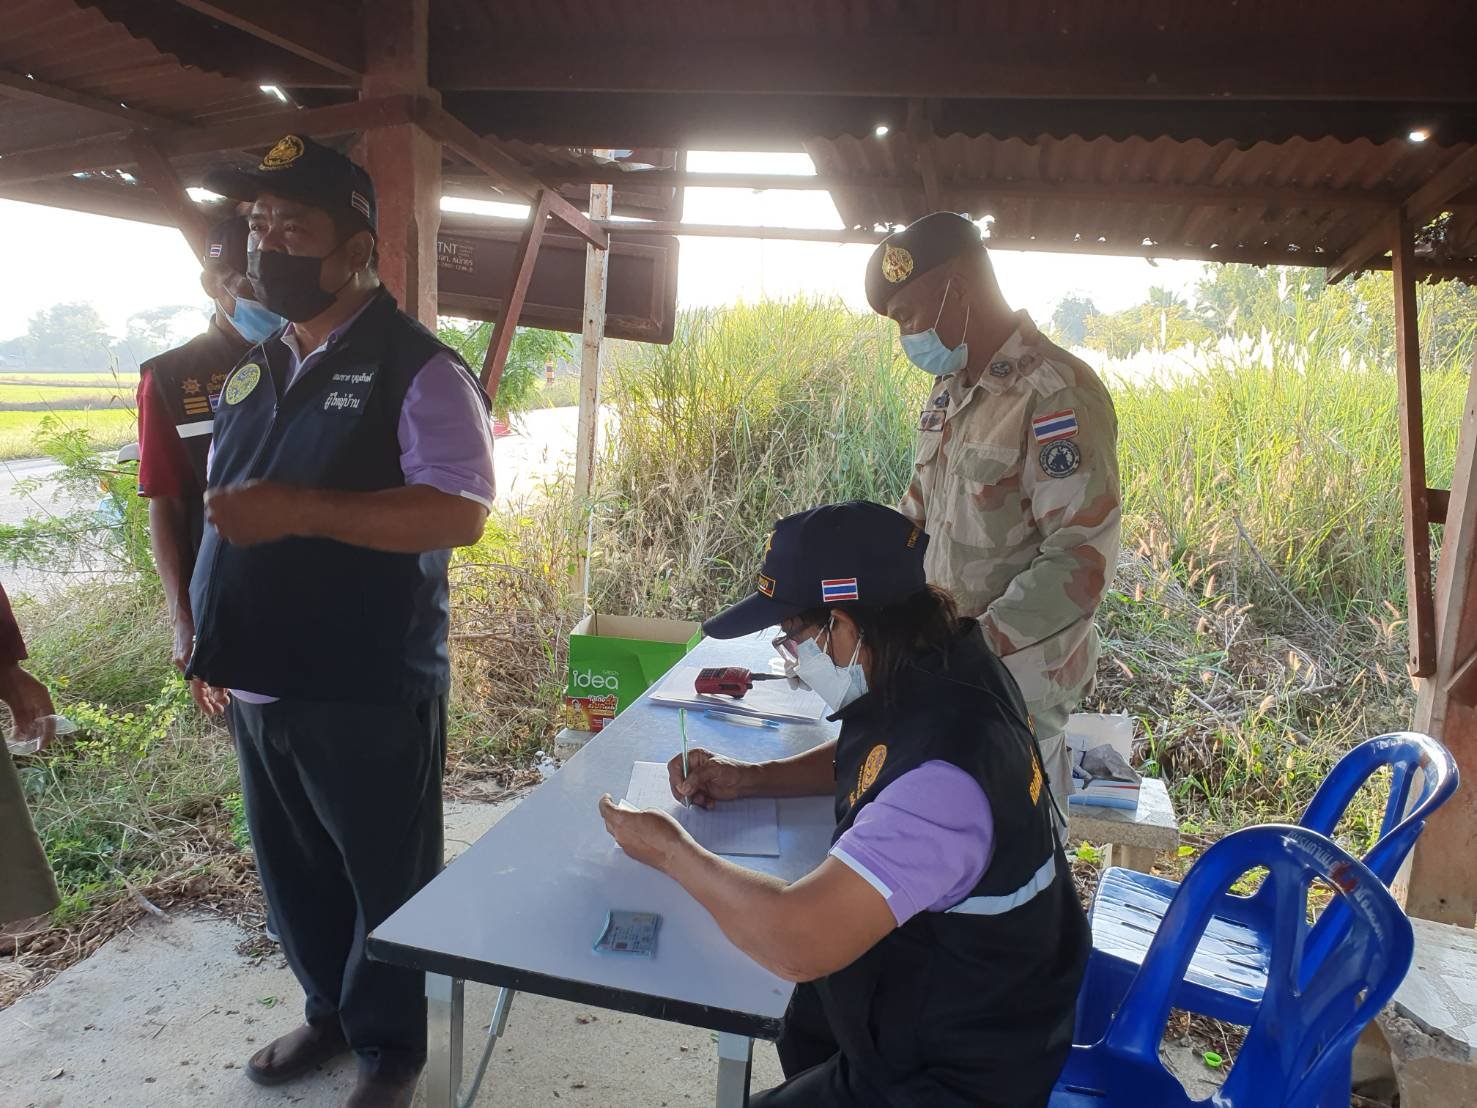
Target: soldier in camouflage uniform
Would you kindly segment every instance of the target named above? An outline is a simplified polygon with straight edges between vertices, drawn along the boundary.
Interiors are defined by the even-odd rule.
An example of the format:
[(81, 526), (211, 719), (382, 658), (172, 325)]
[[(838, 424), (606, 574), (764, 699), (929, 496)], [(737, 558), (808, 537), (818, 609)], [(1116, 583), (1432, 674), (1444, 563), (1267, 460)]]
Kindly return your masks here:
[(1027, 702), (1064, 829), (1071, 782), (1064, 732), (1068, 715), (1092, 688), (1100, 647), (1092, 616), (1107, 590), (1119, 553), (1121, 516), (1114, 407), (1102, 383), (1088, 366), (1042, 336), (1025, 312), (1014, 313), (1004, 301), (976, 226), (959, 215), (935, 212), (885, 240), (868, 260), (866, 290), (872, 309), (897, 321), (909, 360), (939, 378), (920, 415), (914, 476), (899, 509), (931, 535), (925, 564), (929, 582), (952, 591), (963, 615), (979, 618), (987, 639), (1015, 677)]

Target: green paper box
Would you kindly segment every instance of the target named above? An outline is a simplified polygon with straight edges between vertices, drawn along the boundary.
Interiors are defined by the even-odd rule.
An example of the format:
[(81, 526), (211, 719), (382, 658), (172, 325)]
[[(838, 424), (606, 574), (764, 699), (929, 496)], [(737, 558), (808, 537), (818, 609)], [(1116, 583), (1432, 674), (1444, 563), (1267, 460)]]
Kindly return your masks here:
[(565, 701), (568, 727), (575, 730), (597, 731), (638, 698), (703, 639), (700, 624), (694, 622), (607, 615), (592, 613), (580, 621), (571, 632), (569, 651), (569, 676)]

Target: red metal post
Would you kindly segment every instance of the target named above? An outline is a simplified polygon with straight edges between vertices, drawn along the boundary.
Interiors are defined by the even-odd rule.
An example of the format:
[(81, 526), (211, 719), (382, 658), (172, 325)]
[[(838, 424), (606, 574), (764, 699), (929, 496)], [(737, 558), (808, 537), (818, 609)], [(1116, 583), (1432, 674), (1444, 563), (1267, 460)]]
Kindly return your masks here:
[(499, 309), (492, 337), (480, 375), (483, 387), (491, 397), (496, 395), (504, 369), (507, 356), (535, 266), (549, 212), (552, 190), (541, 190), (530, 213), (529, 222), (520, 243), (506, 293)]

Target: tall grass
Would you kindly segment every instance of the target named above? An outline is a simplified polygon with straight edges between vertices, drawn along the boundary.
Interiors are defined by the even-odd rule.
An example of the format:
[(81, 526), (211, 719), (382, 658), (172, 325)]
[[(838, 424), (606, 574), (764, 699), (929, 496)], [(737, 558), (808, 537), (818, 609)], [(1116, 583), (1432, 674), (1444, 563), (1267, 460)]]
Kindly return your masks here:
[(926, 379), (902, 359), (891, 323), (874, 317), (857, 317), (835, 302), (795, 301), (683, 313), (675, 342), (665, 347), (628, 347), (611, 367), (608, 395), (612, 430), (603, 461), (595, 517), (592, 591), (597, 608), (694, 618), (749, 590), (763, 540), (778, 518), (829, 501), (863, 498), (895, 503), (909, 480), (918, 410), (927, 392)]

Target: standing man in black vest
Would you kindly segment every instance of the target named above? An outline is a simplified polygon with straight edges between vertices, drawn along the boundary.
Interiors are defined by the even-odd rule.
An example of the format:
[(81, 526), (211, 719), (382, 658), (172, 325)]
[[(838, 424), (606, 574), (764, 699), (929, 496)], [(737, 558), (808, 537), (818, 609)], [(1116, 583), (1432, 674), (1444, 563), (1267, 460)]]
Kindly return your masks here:
[[(143, 362), (137, 399), (140, 450), (137, 492), (149, 500), (150, 542), (164, 591), (173, 631), (172, 662), (182, 672), (189, 663), (195, 631), (188, 587), (202, 540), (207, 459), (215, 410), (226, 377), (249, 348), (279, 330), (287, 322), (252, 300), (250, 286), (245, 284), (247, 220), (235, 214), (211, 227), (202, 264), (201, 285), (213, 301), (214, 311), (205, 331), (185, 344)], [(190, 683), (198, 705), (211, 714), (219, 714), (224, 705), (221, 695), (196, 681)]]
[(191, 587), (197, 639), (188, 674), (228, 690), (248, 820), (286, 955), (306, 994), (305, 1023), (251, 1056), (246, 1074), (261, 1085), (289, 1082), (350, 1049), (359, 1056), (359, 1079), (346, 1108), (398, 1108), (410, 1104), (427, 1045), (421, 975), (366, 960), (364, 936), (436, 874), (442, 859), (441, 781), (445, 754), (449, 550), (480, 538), (494, 492), (488, 399), (458, 357), (397, 306), (375, 271), (375, 197), (369, 175), (342, 155), (301, 136), (287, 135), (250, 171), (222, 170), (207, 176), (207, 188), (251, 204), (248, 272), (261, 304), (292, 322), (282, 334), (252, 348), (225, 383), (215, 421), (203, 543)]

